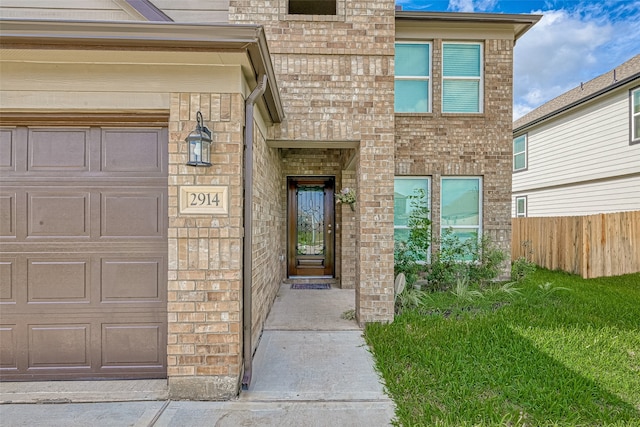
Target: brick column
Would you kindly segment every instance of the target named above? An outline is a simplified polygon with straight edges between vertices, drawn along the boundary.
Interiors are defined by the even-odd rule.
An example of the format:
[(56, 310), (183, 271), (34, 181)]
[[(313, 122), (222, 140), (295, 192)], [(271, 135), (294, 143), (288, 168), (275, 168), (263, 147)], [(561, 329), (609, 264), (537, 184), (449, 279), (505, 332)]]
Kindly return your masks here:
[[(368, 322), (388, 322), (394, 319), (394, 272), (393, 211), (394, 165), (393, 104), (391, 103), (391, 113), (375, 122), (385, 124), (385, 129), (372, 123), (369, 129), (364, 126), (357, 170), (358, 186), (358, 197), (356, 212), (356, 228), (358, 236), (356, 247), (357, 258), (356, 271), (356, 281), (359, 285), (356, 291), (356, 312), (358, 316), (358, 322), (362, 325)], [(373, 132), (374, 128), (378, 133), (374, 135), (365, 133), (368, 129)], [(391, 94), (393, 89), (393, 76), (391, 78)]]
[[(214, 400), (231, 398), (237, 394), (242, 362), (241, 345), (242, 193), (242, 164), (244, 101), (241, 94), (204, 94), (180, 93), (171, 95), (169, 131), (169, 205), (168, 306), (168, 362), (169, 396), (173, 399)], [(179, 212), (179, 188), (184, 185), (228, 186), (229, 212), (223, 215), (186, 215)], [(212, 132), (212, 167), (202, 168), (187, 166), (187, 145), (183, 140), (195, 127), (196, 111), (201, 111), (206, 125)]]

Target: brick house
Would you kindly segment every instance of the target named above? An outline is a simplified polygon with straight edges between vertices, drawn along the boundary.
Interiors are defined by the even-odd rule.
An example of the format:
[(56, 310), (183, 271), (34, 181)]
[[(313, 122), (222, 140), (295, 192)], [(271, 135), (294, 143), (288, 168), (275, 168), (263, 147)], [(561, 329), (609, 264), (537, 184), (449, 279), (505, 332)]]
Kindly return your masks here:
[[(169, 1), (132, 0), (72, 2), (62, 0), (56, 9), (41, 9), (36, 2), (5, 0), (2, 5), (0, 105), (1, 236), (0, 267), (2, 313), (0, 371), (3, 380), (119, 378), (168, 378), (171, 399), (228, 399), (251, 380), (251, 358), (280, 283), (289, 277), (330, 277), (341, 288), (355, 288), (355, 309), (360, 324), (393, 320), (393, 246), (406, 232), (406, 198), (417, 186), (428, 192), (435, 236), (449, 226), (462, 237), (476, 232), (489, 234), (508, 253), (510, 238), (513, 48), (516, 40), (538, 21), (539, 16), (448, 13), (396, 12), (393, 1), (191, 1), (187, 9), (173, 9)], [(211, 167), (190, 167), (187, 136), (194, 130), (199, 111), (212, 134)], [(354, 188), (357, 199), (352, 208), (336, 203), (334, 192)]]

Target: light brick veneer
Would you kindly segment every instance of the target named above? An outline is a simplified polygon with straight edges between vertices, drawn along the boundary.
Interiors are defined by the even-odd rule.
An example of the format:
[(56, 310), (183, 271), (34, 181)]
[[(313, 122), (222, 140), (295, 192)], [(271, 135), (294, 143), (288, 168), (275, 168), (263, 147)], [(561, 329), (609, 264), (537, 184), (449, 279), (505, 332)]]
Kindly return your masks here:
[(267, 316), (286, 273), (285, 269), (286, 203), (286, 195), (282, 189), (282, 173), (283, 168), (278, 149), (267, 147), (265, 136), (259, 126), (254, 126), (254, 176), (252, 213), (253, 217), (252, 300), (252, 353), (256, 348)]
[[(393, 234), (394, 118), (393, 114), (394, 0), (338, 1), (338, 15), (329, 17), (286, 15), (287, 0), (231, 0), (229, 18), (231, 23), (255, 23), (264, 25), (286, 115), (284, 122), (270, 129), (269, 139), (311, 141), (353, 140), (360, 142), (356, 171), (357, 202), (354, 227), (356, 236), (355, 261), (356, 308), (359, 322), (388, 321), (393, 318)], [(332, 173), (321, 171), (324, 176)]]
[[(177, 93), (171, 95), (169, 131), (169, 218), (168, 241), (169, 246), (168, 291), (168, 366), (170, 398), (207, 400), (228, 399), (237, 393), (242, 360), (241, 347), (242, 191), (242, 168), (244, 109), (244, 100), (242, 94), (207, 94)], [(181, 215), (178, 211), (178, 194), (180, 185), (221, 185), (229, 187), (229, 215)], [(196, 111), (202, 112), (205, 123), (213, 132), (212, 159), (213, 166), (209, 168), (198, 168), (187, 166), (187, 145), (183, 140), (195, 127)]]
[[(347, 205), (341, 205), (335, 210), (340, 222), (341, 261), (340, 265), (341, 283), (342, 288), (347, 288), (352, 289), (356, 287), (356, 245), (355, 212)], [(349, 170), (342, 171), (342, 183), (340, 188), (356, 188), (356, 180), (355, 171)]]
[(483, 231), (510, 256), (511, 217), (510, 207), (512, 147), (512, 96), (513, 40), (485, 40), (484, 45), (484, 114), (442, 114), (441, 109), (441, 52), (442, 40), (433, 40), (433, 108), (430, 114), (396, 114), (395, 170), (397, 175), (423, 175), (432, 177), (432, 226), (434, 238), (440, 235), (440, 178), (444, 176), (466, 175), (483, 177)]

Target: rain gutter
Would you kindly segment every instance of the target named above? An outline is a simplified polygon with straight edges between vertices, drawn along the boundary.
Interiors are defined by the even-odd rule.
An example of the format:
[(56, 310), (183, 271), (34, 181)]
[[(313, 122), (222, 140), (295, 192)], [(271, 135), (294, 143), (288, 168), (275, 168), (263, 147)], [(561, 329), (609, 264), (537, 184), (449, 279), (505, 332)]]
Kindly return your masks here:
[(256, 102), (264, 93), (267, 87), (268, 79), (265, 74), (261, 74), (258, 79), (258, 84), (245, 101), (245, 122), (244, 145), (244, 230), (243, 253), (243, 340), (244, 374), (242, 380), (242, 389), (247, 390), (250, 384), (252, 375), (252, 361), (253, 355), (252, 340), (252, 229), (253, 181), (253, 147), (254, 125), (254, 106)]

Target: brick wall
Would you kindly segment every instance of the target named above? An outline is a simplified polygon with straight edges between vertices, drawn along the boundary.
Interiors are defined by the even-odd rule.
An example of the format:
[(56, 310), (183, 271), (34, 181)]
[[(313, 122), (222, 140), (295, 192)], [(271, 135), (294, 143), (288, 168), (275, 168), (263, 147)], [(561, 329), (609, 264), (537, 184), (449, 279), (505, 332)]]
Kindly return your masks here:
[(256, 123), (254, 127), (254, 168), (253, 205), (252, 209), (253, 219), (252, 316), (252, 352), (256, 347), (267, 316), (279, 289), (279, 285), (285, 277), (285, 262), (286, 248), (285, 244), (286, 228), (286, 194), (283, 189), (282, 178), (282, 167), (279, 150), (267, 146), (265, 137), (260, 128)]
[(287, 0), (231, 0), (229, 18), (231, 23), (256, 23), (264, 25), (286, 115), (286, 120), (270, 129), (269, 138), (279, 140), (321, 141), (354, 140), (360, 143), (356, 177), (357, 204), (355, 213), (357, 312), (359, 322), (388, 321), (393, 318), (393, 159), (394, 152), (393, 65), (395, 28), (394, 17), (395, 1), (385, 0), (337, 1), (338, 15), (326, 17), (286, 15)]
[[(168, 240), (169, 250), (168, 265), (168, 364), (169, 392), (171, 398), (205, 400), (228, 399), (237, 393), (242, 360), (241, 347), (242, 173), (244, 100), (241, 94), (208, 94), (176, 93), (171, 95), (169, 131), (169, 219)], [(229, 215), (183, 215), (178, 212), (179, 187), (183, 185), (220, 185), (229, 187)], [(213, 131), (212, 160), (213, 166), (209, 168), (187, 167), (187, 145), (183, 140), (195, 127), (196, 111), (201, 111), (206, 125)]]
[(433, 236), (439, 238), (440, 228), (440, 178), (444, 176), (466, 175), (483, 177), (483, 221), (482, 228), (508, 255), (510, 248), (511, 225), (510, 210), (512, 150), (512, 104), (513, 40), (486, 40), (484, 44), (485, 67), (484, 72), (484, 114), (441, 114), (441, 52), (442, 40), (433, 40), (433, 103), (432, 114), (396, 114), (396, 134), (395, 167), (396, 175), (424, 175), (432, 177), (432, 202)]
[[(356, 287), (356, 247), (355, 212), (347, 205), (338, 205), (336, 211), (336, 215), (339, 219), (340, 227), (339, 231), (340, 233), (341, 251), (340, 274), (341, 284), (342, 288), (347, 288), (352, 289)], [(356, 188), (356, 178), (355, 171), (351, 170), (344, 170), (342, 173), (342, 182), (339, 188)]]

